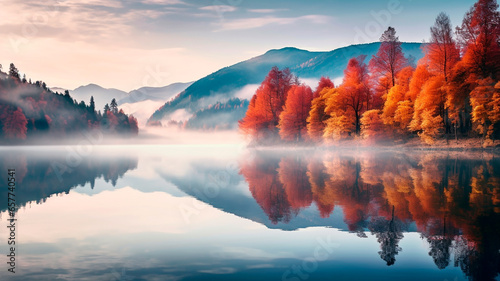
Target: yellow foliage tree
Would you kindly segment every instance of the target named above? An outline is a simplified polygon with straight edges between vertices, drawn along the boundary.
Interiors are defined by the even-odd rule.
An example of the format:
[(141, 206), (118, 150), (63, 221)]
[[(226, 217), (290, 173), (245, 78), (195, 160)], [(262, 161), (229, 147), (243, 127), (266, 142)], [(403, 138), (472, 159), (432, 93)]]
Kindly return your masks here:
[(478, 86), (471, 92), (470, 101), (472, 108), (472, 120), (475, 126), (476, 131), (483, 135), (484, 139), (483, 145), (486, 146), (493, 144), (493, 135), (495, 126), (500, 120), (500, 82), (495, 83), (493, 79), (489, 78), (478, 80)]
[(373, 142), (379, 141), (386, 138), (386, 129), (383, 121), (381, 117), (381, 111), (376, 109), (370, 110), (365, 112), (362, 116), (361, 121), (361, 134), (363, 138)]
[(420, 126), (421, 126), (421, 132), (418, 134), (422, 141), (428, 144), (434, 144), (436, 139), (441, 133), (443, 125), (443, 119), (438, 115), (434, 114), (431, 109), (425, 109), (421, 115), (422, 122)]

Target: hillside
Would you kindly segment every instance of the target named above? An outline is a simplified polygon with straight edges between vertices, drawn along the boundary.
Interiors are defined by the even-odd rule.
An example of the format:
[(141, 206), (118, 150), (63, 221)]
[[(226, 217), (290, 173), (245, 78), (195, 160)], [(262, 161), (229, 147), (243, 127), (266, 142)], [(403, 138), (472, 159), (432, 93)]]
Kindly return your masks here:
[(0, 78), (0, 143), (18, 143), (32, 139), (36, 140), (40, 137), (47, 137), (51, 139), (60, 139), (96, 129), (103, 133), (125, 135), (138, 134), (138, 129), (137, 121), (133, 116), (129, 116), (113, 105), (106, 111), (97, 110), (94, 104), (76, 101), (67, 91), (63, 94), (55, 93), (48, 88), (45, 83), (38, 81), (32, 84), (24, 79), (20, 79), (15, 66), (11, 65), (17, 73), (9, 76), (1, 75), (5, 78)]
[[(293, 73), (302, 78), (309, 78), (318, 79), (322, 76), (328, 76), (333, 79), (341, 77), (349, 59), (361, 55), (367, 55), (367, 62), (378, 50), (380, 42), (367, 44), (353, 45), (328, 52), (311, 52), (289, 47), (277, 50), (271, 50), (262, 55), (219, 70), (195, 82), (171, 101), (166, 103), (149, 118), (149, 122), (173, 120), (179, 111), (185, 112), (187, 116), (218, 102), (225, 101), (236, 96), (246, 86), (254, 84), (260, 84), (273, 65), (282, 68), (289, 67)], [(402, 43), (402, 48), (406, 57), (415, 62), (423, 56), (420, 43)]]

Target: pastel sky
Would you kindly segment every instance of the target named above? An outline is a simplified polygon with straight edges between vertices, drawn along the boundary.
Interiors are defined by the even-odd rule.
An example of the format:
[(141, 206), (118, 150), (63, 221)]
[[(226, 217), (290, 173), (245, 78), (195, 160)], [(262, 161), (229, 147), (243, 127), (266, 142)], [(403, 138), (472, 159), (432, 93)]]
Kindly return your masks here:
[(194, 81), (222, 68), (263, 53), (268, 50), (289, 46), (316, 51), (328, 51), (346, 45), (377, 41), (383, 31), (390, 25), (395, 27), (401, 41), (420, 42), (429, 38), (429, 29), (438, 13), (444, 11), (450, 15), (453, 25), (460, 24), (464, 14), (476, 2), (472, 0), (435, 1), (431, 0), (353, 0), (349, 1), (331, 0), (139, 0), (2, 0), (0, 11), (0, 62), (5, 70), (10, 62), (14, 62), (21, 72), (34, 80), (42, 80), (52, 87), (74, 88), (91, 83), (127, 91), (144, 86), (163, 86), (171, 83)]

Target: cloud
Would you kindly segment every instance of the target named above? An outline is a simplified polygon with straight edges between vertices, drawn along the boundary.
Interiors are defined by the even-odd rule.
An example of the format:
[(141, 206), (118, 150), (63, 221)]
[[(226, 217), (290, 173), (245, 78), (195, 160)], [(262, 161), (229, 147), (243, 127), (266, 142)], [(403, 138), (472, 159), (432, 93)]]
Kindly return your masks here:
[(201, 7), (198, 9), (208, 11), (214, 11), (218, 13), (233, 12), (237, 10), (237, 8), (233, 6), (225, 5), (213, 5), (209, 6)]
[(122, 2), (121, 2), (117, 0), (82, 0), (84, 1), (76, 0), (67, 0), (63, 2), (58, 1), (57, 3), (61, 6), (73, 7), (76, 6), (96, 6), (112, 8), (122, 8), (123, 6)]
[(141, 3), (151, 5), (170, 5), (187, 4), (182, 1), (178, 0), (142, 0)]
[(278, 12), (281, 11), (286, 11), (289, 9), (247, 9), (248, 12), (255, 13), (265, 13), (265, 14)]
[(231, 21), (227, 20), (223, 22), (219, 23), (220, 27), (217, 31), (240, 30), (260, 28), (269, 25), (273, 24), (284, 25), (288, 25), (296, 23), (300, 21), (305, 21), (316, 24), (324, 24), (328, 23), (331, 19), (331, 17), (322, 15), (304, 15), (306, 16), (294, 17), (280, 17), (270, 16), (264, 17), (246, 18), (233, 20)]
[(260, 85), (258, 84), (249, 84), (240, 89), (235, 95), (237, 98), (250, 100), (253, 96)]

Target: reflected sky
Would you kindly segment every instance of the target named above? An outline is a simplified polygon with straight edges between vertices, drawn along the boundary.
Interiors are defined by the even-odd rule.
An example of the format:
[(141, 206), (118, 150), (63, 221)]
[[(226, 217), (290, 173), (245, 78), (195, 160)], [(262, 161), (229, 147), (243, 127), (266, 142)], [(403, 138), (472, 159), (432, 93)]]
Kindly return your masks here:
[[(0, 149), (2, 171), (15, 166), (18, 179), (18, 254), (17, 274), (7, 274), (6, 268), (0, 272), (0, 278), (8, 280), (331, 280), (399, 280), (493, 280), (498, 279), (499, 259), (499, 160), (493, 155), (449, 153), (406, 153), (355, 151), (333, 152), (314, 150), (281, 151), (251, 150), (236, 146), (178, 146), (94, 147), (83, 156), (69, 156), (77, 147), (21, 148)], [(7, 225), (6, 194), (2, 191), (0, 200), (2, 230)], [(6, 232), (1, 230), (0, 252), (7, 252)], [(0, 180), (6, 183), (6, 175), (1, 175)], [(57, 169), (66, 166), (64, 173)]]

